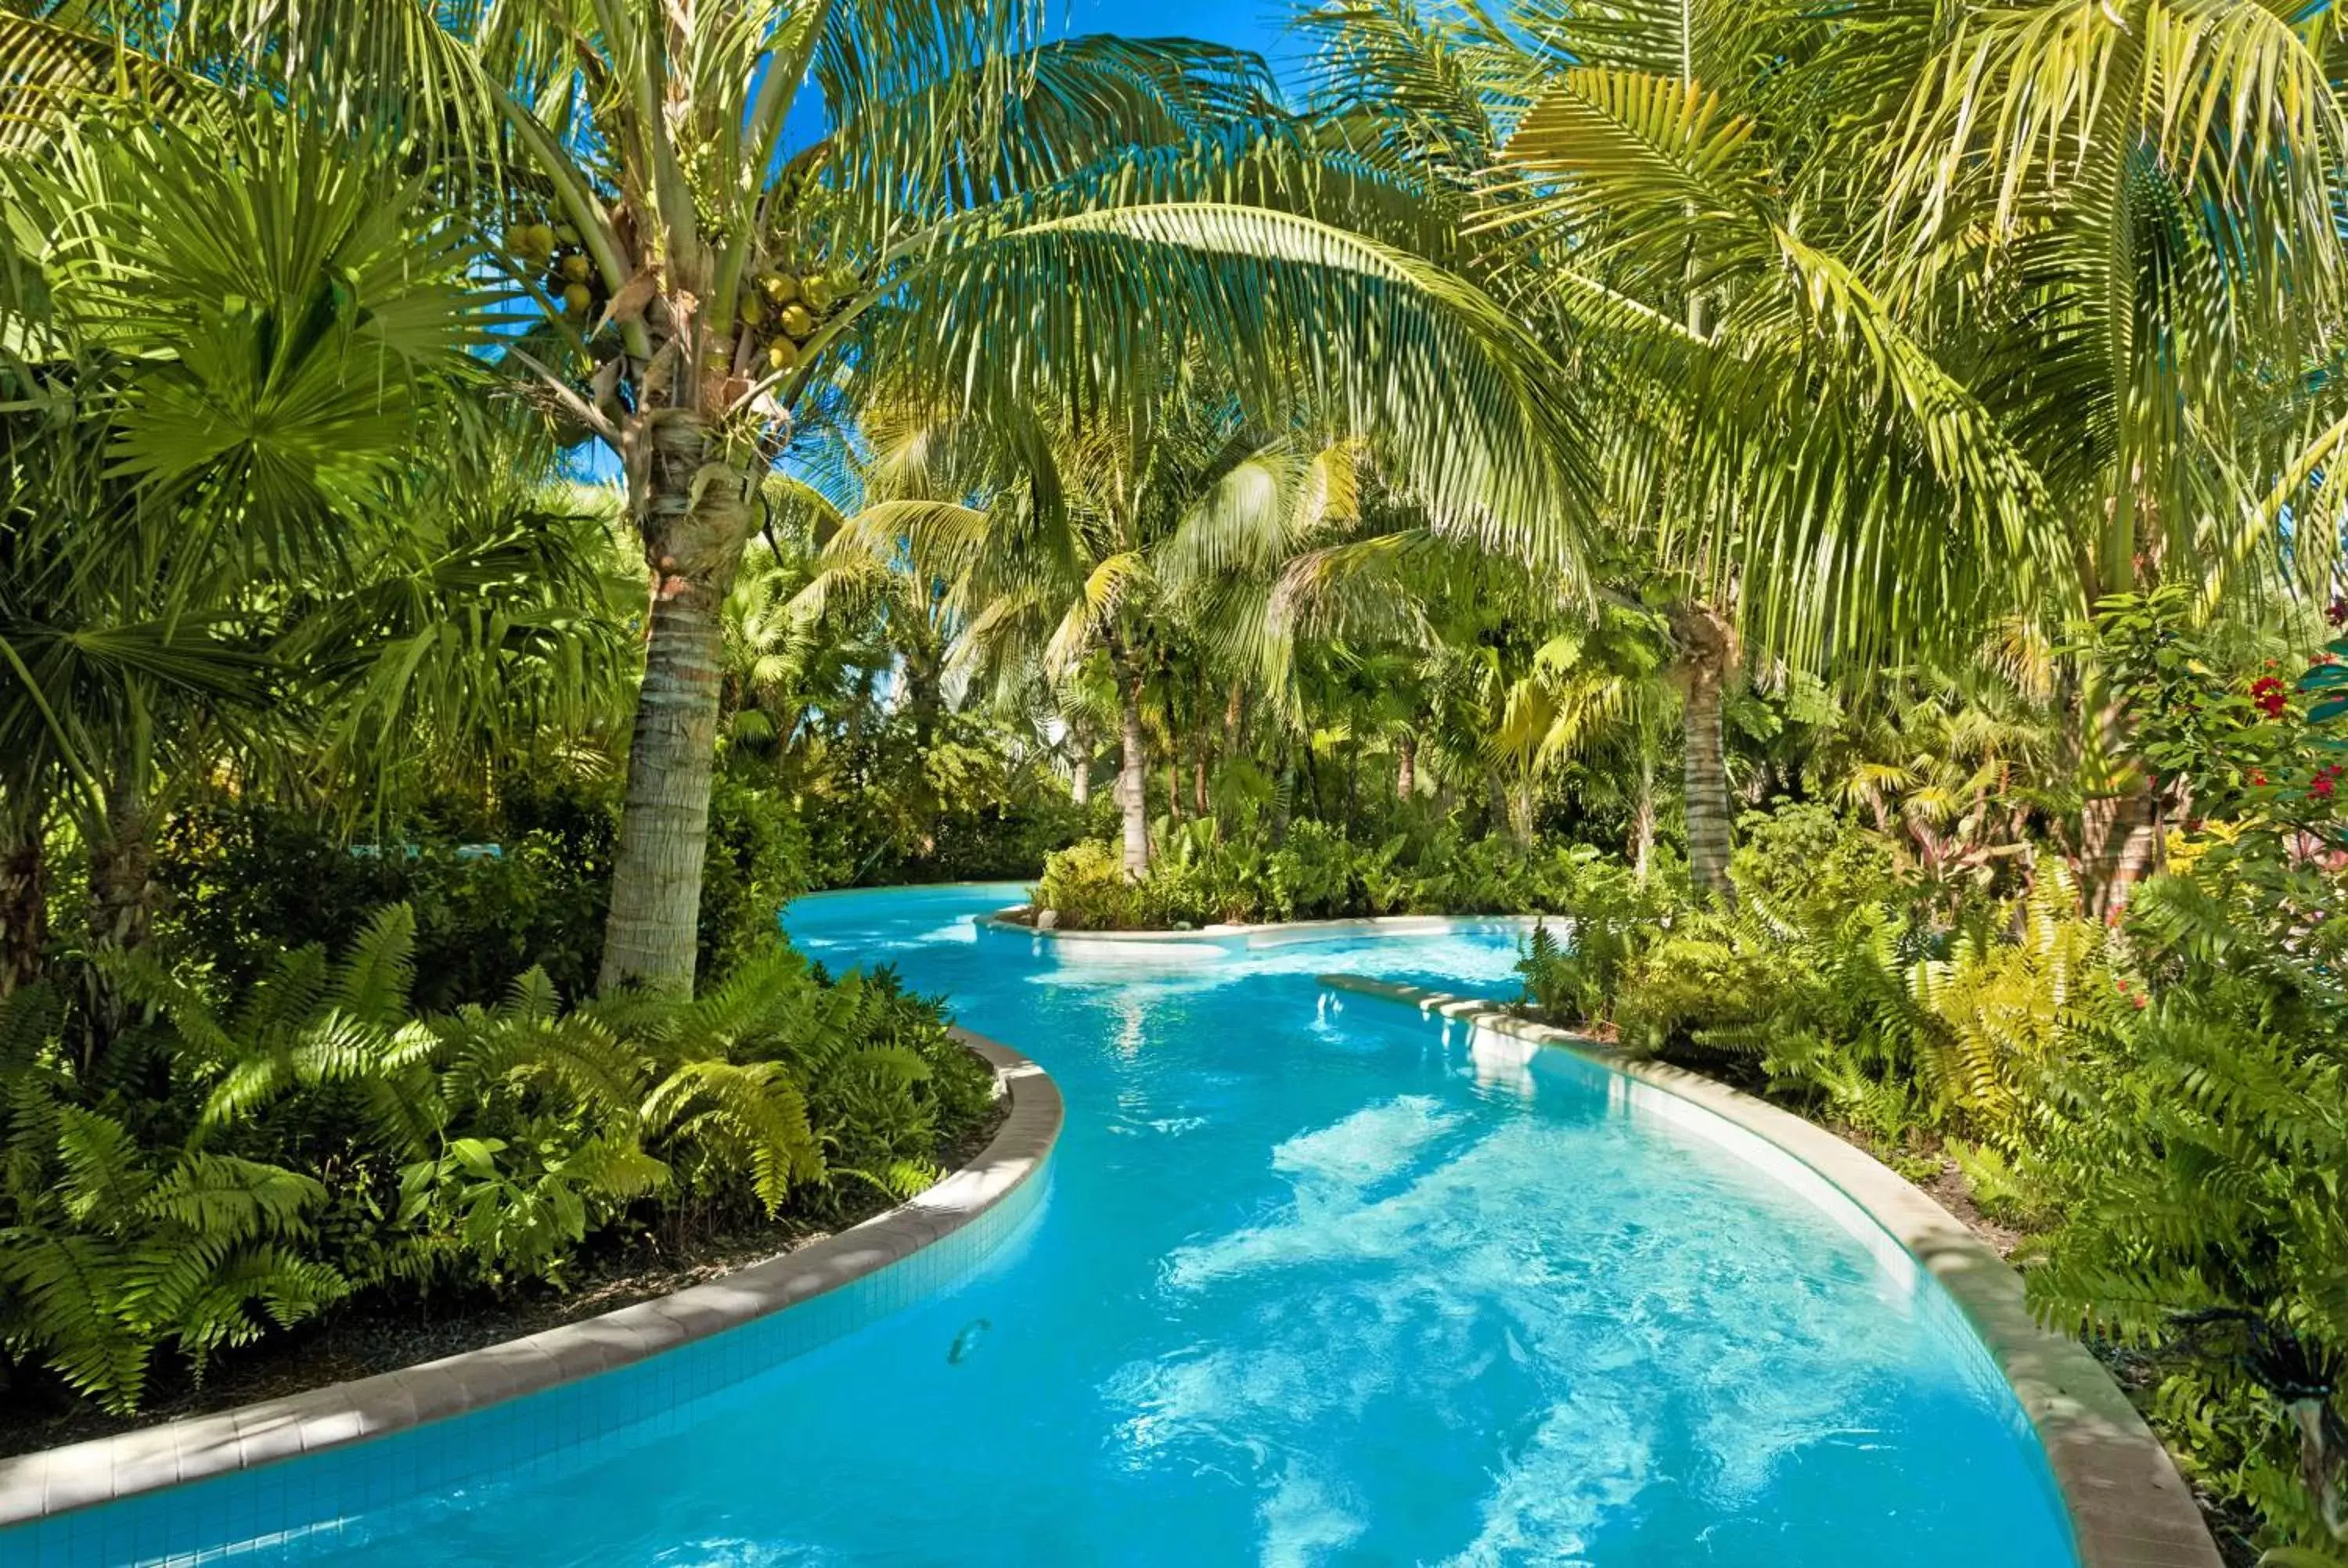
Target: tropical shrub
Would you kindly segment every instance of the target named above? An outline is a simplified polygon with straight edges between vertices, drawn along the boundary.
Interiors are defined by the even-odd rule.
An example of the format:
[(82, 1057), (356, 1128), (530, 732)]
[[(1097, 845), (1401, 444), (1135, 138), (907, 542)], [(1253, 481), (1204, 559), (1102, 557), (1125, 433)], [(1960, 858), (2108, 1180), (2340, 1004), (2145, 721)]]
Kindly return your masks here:
[[(377, 908), (399, 902), (415, 913), (418, 1008), (431, 1012), (498, 1000), (515, 974), (540, 968), (563, 997), (583, 996), (592, 987), (602, 940), (617, 813), (611, 782), (574, 780), (552, 785), (514, 775), (491, 812), (457, 802), (431, 802), (402, 819), (355, 828), (296, 812), (227, 799), (207, 799), (167, 824), (157, 874), (170, 896), (161, 931), (167, 953), (214, 966), (230, 986), (250, 985), (274, 951), (317, 941), (336, 951), (355, 939)], [(699, 933), (699, 972), (706, 978), (729, 971), (771, 945), (778, 909), (809, 886), (807, 836), (798, 811), (776, 794), (721, 775), (713, 792)]]
[(1085, 840), (1049, 856), (1031, 899), (1036, 909), (1056, 911), (1059, 925), (1068, 929), (1112, 929), (1128, 927), (1138, 923), (1141, 905), (1134, 883), (1126, 876), (1117, 848), (1106, 840)]
[(0, 1345), (10, 1357), (46, 1364), (72, 1388), (119, 1410), (137, 1406), (156, 1350), (170, 1345), (201, 1375), (212, 1353), (258, 1338), (272, 1325), (290, 1327), (348, 1293), (348, 1280), (310, 1250), (329, 1189), (314, 1176), (193, 1146), (149, 1148), (119, 1117), (81, 1102), (57, 1040), (62, 1011), (49, 989), (36, 986), (0, 999), (0, 1092), (6, 1105), (6, 1139), (0, 1169)]
[(1278, 845), (1266, 850), (1255, 837), (1227, 834), (1210, 818), (1159, 825), (1157, 857), (1148, 876), (1137, 883), (1125, 876), (1117, 845), (1089, 839), (1052, 856), (1033, 895), (1036, 907), (1057, 909), (1061, 925), (1070, 928), (1167, 928), (1221, 922), (1255, 923), (1415, 913), (1552, 914), (1591, 921), (1591, 930), (1621, 934), (1660, 915), (1684, 877), (1676, 862), (1666, 859), (1643, 885), (1618, 860), (1587, 845), (1522, 845), (1508, 839), (1467, 837), (1449, 823), (1414, 824), (1373, 844), (1355, 840), (1339, 827), (1310, 818), (1294, 820)]
[(2333, 641), (2293, 681), (2262, 661), (2228, 661), (2196, 627), (2180, 595), (2109, 601), (2097, 629), (2150, 763), (2199, 818), (2170, 836), (2170, 873), (2137, 890), (2125, 926), (2131, 971), (2061, 999), (2059, 1045), (2029, 1092), (2013, 1163), (2022, 1190), (2051, 1220), (2027, 1276), (2034, 1305), (2050, 1319), (2134, 1345), (2159, 1373), (2153, 1411), (2200, 1483), (2256, 1511), (2269, 1563), (2348, 1563), (2348, 1405), (2339, 1389), (2348, 1363), (2348, 1212), (2338, 1185), (2348, 1161), (2348, 826), (2338, 788), (2348, 759), (2347, 642)]
[(566, 1008), (543, 969), (511, 981), (500, 1000), (427, 1015), (411, 1004), (417, 954), (415, 912), (395, 905), (375, 914), (336, 962), (317, 944), (278, 952), (242, 988), (144, 956), (122, 961), (122, 985), (154, 1014), (137, 1060), (150, 1080), (135, 1101), (87, 1082), (66, 1044), (56, 992), (36, 986), (0, 1001), (0, 1087), (9, 1122), (0, 1178), (7, 1245), (0, 1249), (0, 1346), (114, 1409), (137, 1406), (156, 1352), (169, 1347), (200, 1377), (209, 1358), (357, 1294), (558, 1285), (594, 1236), (656, 1224), (686, 1228), (795, 1211), (836, 1214), (864, 1189), (898, 1200), (936, 1179), (940, 1157), (984, 1120), (993, 1075), (950, 1039), (935, 1005), (906, 994), (891, 973), (829, 979), (775, 940), (692, 1000), (631, 993)]
[(351, 832), (301, 814), (228, 800), (205, 801), (167, 824), (157, 872), (169, 895), (160, 934), (167, 953), (211, 967), (232, 991), (252, 985), (278, 951), (315, 942), (338, 952), (357, 938), (377, 909), (399, 902), (415, 914), (419, 1007), (430, 1011), (497, 999), (515, 974), (542, 968), (563, 995), (579, 996), (590, 989), (600, 948), (613, 822), (607, 802), (575, 790), (516, 807), (507, 822), (461, 821), (439, 815)]
[(2257, 1509), (2277, 1563), (2348, 1562), (2348, 1409), (2339, 1387), (2348, 1358), (2348, 1211), (2338, 1190), (2348, 1151), (2348, 934), (2320, 912), (2343, 907), (2348, 879), (2306, 866), (2271, 868), (2272, 881), (2204, 856), (2190, 871), (2147, 885), (2132, 902), (2128, 927), (2146, 979), (2122, 992), (2099, 987), (2063, 1009), (2062, 1041), (2015, 1145), (2015, 1174), (2035, 1206), (2054, 1217), (2026, 1276), (2035, 1307), (2054, 1321), (2135, 1346), (2159, 1372), (2154, 1407), (2199, 1481)]
[(1673, 910), (1673, 897), (1661, 881), (1640, 882), (1628, 866), (1587, 846), (1577, 846), (1564, 855), (1572, 875), (1560, 879), (1563, 889), (1543, 903), (1562, 917), (1554, 929), (1545, 919), (1535, 927), (1518, 966), (1531, 1002), (1546, 1016), (1561, 1022), (1589, 1026), (1610, 1025), (1626, 968), (1664, 936)]

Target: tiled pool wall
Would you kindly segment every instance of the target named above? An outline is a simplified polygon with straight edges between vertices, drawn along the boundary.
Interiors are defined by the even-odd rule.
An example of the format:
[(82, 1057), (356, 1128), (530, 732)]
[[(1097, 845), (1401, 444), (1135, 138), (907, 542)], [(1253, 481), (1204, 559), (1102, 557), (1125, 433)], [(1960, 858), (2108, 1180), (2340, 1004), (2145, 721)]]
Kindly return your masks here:
[[(1051, 1179), (1046, 1135), (1034, 1169), (973, 1216), (895, 1261), (797, 1303), (603, 1371), (376, 1437), (75, 1509), (0, 1531), (0, 1563), (8, 1568), (108, 1568), (206, 1563), (323, 1533), (395, 1527), (400, 1511), (428, 1509), (452, 1495), (519, 1485), (641, 1449), (694, 1425), (705, 1402), (722, 1399), (761, 1375), (1013, 1259), (1046, 1201)], [(940, 1190), (997, 1159), (1003, 1135), (975, 1163), (940, 1184)], [(1052, 1089), (1050, 1133), (1058, 1131), (1058, 1100)], [(870, 1223), (881, 1227), (907, 1209)]]

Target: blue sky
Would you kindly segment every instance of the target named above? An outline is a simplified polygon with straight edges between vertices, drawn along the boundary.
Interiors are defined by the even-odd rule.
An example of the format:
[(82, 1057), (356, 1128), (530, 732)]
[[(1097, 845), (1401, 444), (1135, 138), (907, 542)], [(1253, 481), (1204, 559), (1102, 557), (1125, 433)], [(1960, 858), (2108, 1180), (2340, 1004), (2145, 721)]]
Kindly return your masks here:
[(1066, 0), (1071, 32), (1113, 32), (1134, 36), (1179, 36), (1250, 48), (1273, 58), (1275, 65), (1287, 46), (1279, 30), (1288, 8), (1277, 0), (1192, 0), (1178, 5), (1138, 0)]

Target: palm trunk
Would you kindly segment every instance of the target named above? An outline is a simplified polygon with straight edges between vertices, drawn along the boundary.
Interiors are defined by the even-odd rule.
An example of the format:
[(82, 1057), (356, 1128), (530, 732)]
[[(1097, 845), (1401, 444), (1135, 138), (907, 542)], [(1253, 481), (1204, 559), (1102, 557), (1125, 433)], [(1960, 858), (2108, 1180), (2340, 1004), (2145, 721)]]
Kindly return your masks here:
[(1632, 850), (1637, 883), (1643, 886), (1650, 878), (1655, 836), (1654, 758), (1652, 752), (1643, 743), (1639, 761), (1638, 788), (1634, 804)]
[(1116, 658), (1119, 694), (1120, 722), (1120, 770), (1117, 794), (1122, 815), (1123, 868), (1129, 878), (1138, 882), (1147, 876), (1149, 865), (1147, 792), (1148, 787), (1141, 715), (1142, 682), (1139, 673), (1130, 668), (1129, 660), (1120, 655)]
[(1718, 680), (1702, 676), (1689, 683), (1684, 701), (1684, 787), (1691, 880), (1698, 891), (1725, 897), (1729, 894), (1728, 866), (1733, 846), (1729, 791), (1725, 774), (1722, 694)]
[[(88, 846), (88, 938), (94, 953), (129, 953), (149, 942), (160, 888), (153, 877), (155, 822), (153, 804), (139, 784), (137, 765), (126, 762), (105, 789), (106, 823)], [(102, 963), (85, 967), (83, 1072), (88, 1075), (128, 1025), (131, 1007), (111, 970)]]
[(2079, 876), (2084, 901), (2091, 913), (2108, 921), (2124, 911), (2133, 888), (2158, 867), (2161, 847), (2157, 794), (2140, 769), (2125, 761), (2127, 741), (2123, 716), (2110, 709), (2097, 716), (2097, 753), (2092, 771), (2102, 775), (2103, 787), (2090, 794), (2081, 808)]
[(1672, 607), (1671, 619), (1677, 651), (1675, 681), (1683, 694), (1685, 809), (1691, 879), (1697, 892), (1727, 898), (1733, 896), (1727, 872), (1733, 847), (1732, 821), (1723, 723), (1725, 685), (1734, 656), (1735, 637), (1725, 619), (1707, 606), (1684, 602)]
[(1530, 846), (1535, 840), (1533, 788), (1529, 779), (1519, 779), (1510, 787), (1508, 796), (1508, 818), (1510, 835), (1519, 845)]
[(36, 824), (13, 830), (5, 843), (0, 843), (0, 996), (36, 981), (41, 975), (47, 938), (47, 874), (42, 836)]
[(916, 747), (925, 754), (933, 743), (939, 718), (943, 706), (938, 672), (924, 657), (908, 657), (903, 664), (907, 712), (912, 723)]
[(693, 983), (721, 684), (721, 610), (754, 523), (755, 473), (710, 460), (710, 431), (698, 420), (674, 413), (655, 426), (640, 527), (654, 582), (644, 667), (629, 753), (627, 784), (598, 988), (605, 993), (630, 983), (670, 993), (690, 993)]
[(1271, 826), (1271, 841), (1275, 849), (1284, 843), (1294, 807), (1297, 784), (1297, 777), (1292, 751), (1284, 742), (1281, 748), (1279, 765), (1279, 783), (1273, 796)]
[(160, 890), (153, 880), (153, 816), (150, 803), (135, 785), (118, 780), (106, 789), (108, 820), (104, 835), (91, 845), (89, 855), (89, 936), (92, 948), (129, 952), (145, 945), (151, 937), (155, 905)]
[(1404, 732), (1399, 738), (1396, 787), (1396, 798), (1403, 801), (1410, 801), (1416, 794), (1417, 743), (1415, 733)]
[(1194, 815), (1202, 822), (1209, 816), (1210, 808), (1209, 786), (1209, 767), (1205, 751), (1203, 746), (1194, 758), (1192, 771), (1192, 799)]
[(1071, 773), (1071, 794), (1074, 804), (1080, 808), (1088, 806), (1092, 793), (1091, 765), (1092, 758), (1089, 739), (1080, 728), (1071, 731), (1070, 743), (1072, 752)]

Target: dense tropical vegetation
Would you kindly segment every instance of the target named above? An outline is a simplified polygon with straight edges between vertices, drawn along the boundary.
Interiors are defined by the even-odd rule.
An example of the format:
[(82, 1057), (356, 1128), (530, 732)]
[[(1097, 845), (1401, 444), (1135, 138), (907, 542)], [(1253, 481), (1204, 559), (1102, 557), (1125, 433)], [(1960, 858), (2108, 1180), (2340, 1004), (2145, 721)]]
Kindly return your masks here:
[(2348, 18), (2279, 0), (1714, 0), (1309, 5), (1294, 17), (1303, 76), (1190, 41), (1059, 36), (1037, 4), (0, 0), (0, 1346), (32, 1396), (134, 1409), (149, 1383), (355, 1304), (543, 1287), (612, 1239), (786, 1214), (823, 1218), (916, 1189), (986, 1115), (986, 1076), (893, 978), (811, 971), (776, 936), (775, 910), (810, 888), (929, 879), (1019, 877), (1062, 927), (1166, 926), (1428, 910), (1550, 913), (1524, 965), (1532, 1006), (1797, 1103), (1920, 1172), (1953, 1160), (1982, 1209), (2020, 1231), (2034, 1302), (2120, 1364), (2230, 1532), (2277, 1563), (2348, 1563), (2343, 935), (2348, 718), (2341, 456)]

